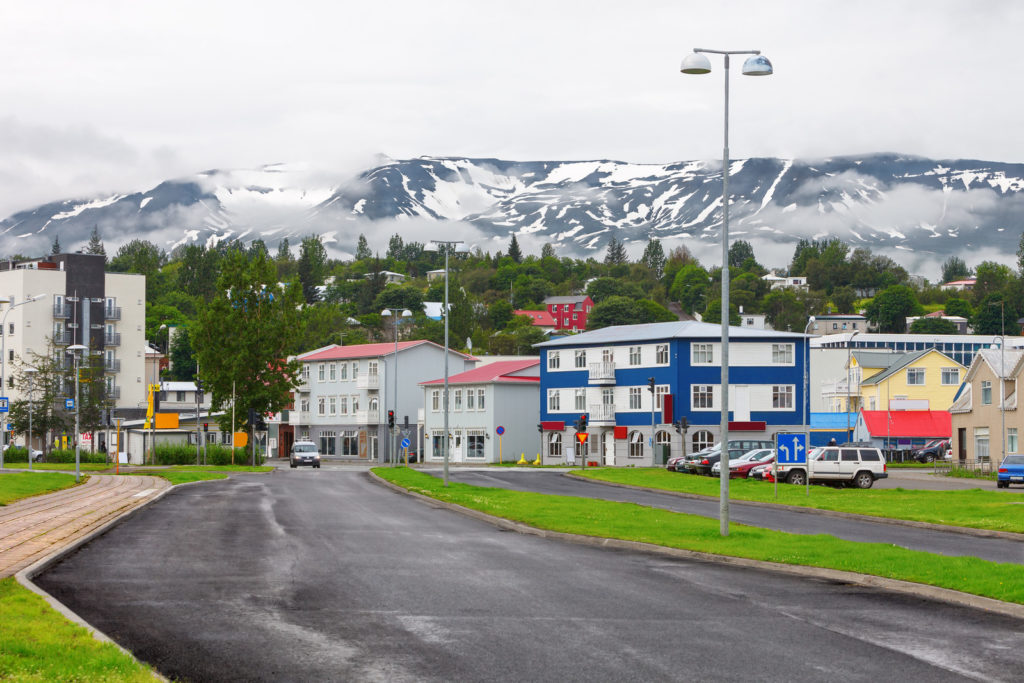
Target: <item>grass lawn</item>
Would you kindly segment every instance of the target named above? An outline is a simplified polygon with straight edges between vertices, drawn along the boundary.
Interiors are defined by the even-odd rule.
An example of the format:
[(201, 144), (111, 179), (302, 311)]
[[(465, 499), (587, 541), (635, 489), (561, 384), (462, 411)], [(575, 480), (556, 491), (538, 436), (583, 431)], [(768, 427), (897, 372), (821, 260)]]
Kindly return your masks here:
[(136, 469), (125, 474), (134, 475), (157, 476), (167, 479), (174, 485), (199, 481), (226, 479), (229, 472), (249, 473), (256, 472), (269, 472), (275, 469), (271, 466), (263, 466), (253, 467), (240, 465), (208, 466), (179, 465), (165, 468), (143, 469)]
[(74, 478), (65, 474), (51, 473), (7, 472), (0, 474), (0, 505), (5, 505), (18, 500), (29, 497), (61, 490), (75, 485)]
[[(976, 489), (953, 491), (936, 491), (897, 489), (860, 489), (811, 486), (809, 498), (803, 486), (778, 485), (778, 500), (774, 495), (774, 486), (769, 483), (735, 478), (730, 483), (730, 499), (765, 502), (964, 527), (1024, 533), (1024, 498), (1018, 494), (990, 489)], [(611, 482), (715, 497), (719, 496), (719, 480), (715, 478), (670, 472), (663, 469), (625, 469), (604, 468), (588, 470), (580, 476)]]
[(452, 483), (446, 489), (439, 478), (405, 468), (377, 468), (373, 471), (383, 478), (430, 497), (544, 529), (597, 537), (637, 541), (675, 548), (796, 565), (813, 566), (854, 572), (943, 587), (1011, 602), (1024, 603), (1024, 566), (998, 563), (967, 557), (951, 557), (900, 548), (889, 544), (859, 543), (824, 535), (799, 535), (732, 524), (729, 537), (720, 537), (718, 520), (626, 503), (530, 493)]
[[(32, 470), (51, 471), (75, 471), (75, 464), (73, 463), (33, 463)], [(113, 470), (114, 466), (101, 463), (80, 463), (79, 469), (83, 472), (103, 472), (107, 470)], [(21, 469), (27, 469), (27, 463), (22, 463), (17, 466)]]
[(0, 680), (33, 681), (153, 681), (151, 671), (110, 643), (102, 643), (96, 640), (83, 628), (70, 622), (51, 608), (42, 598), (19, 585), (12, 576), (0, 581)]

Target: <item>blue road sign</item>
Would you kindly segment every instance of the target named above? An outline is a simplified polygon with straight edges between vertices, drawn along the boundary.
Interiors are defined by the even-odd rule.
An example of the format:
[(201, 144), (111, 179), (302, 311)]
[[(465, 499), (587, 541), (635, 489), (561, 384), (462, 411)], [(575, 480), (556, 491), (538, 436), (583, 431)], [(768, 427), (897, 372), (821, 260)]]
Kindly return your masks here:
[(9, 412), (9, 402), (7, 397), (0, 397), (0, 413), (5, 413)]
[(66, 399), (65, 402), (65, 406), (66, 410), (74, 410), (75, 408), (75, 403), (74, 399)]
[(501, 436), (505, 433), (505, 428), (502, 426), (498, 426), (495, 431), (497, 435)]
[(409, 447), (411, 442), (408, 438), (403, 438), (401, 442), (401, 447), (403, 448), (407, 448)]
[(777, 462), (780, 464), (805, 464), (807, 456), (806, 439), (806, 435), (802, 433), (781, 433), (777, 435)]

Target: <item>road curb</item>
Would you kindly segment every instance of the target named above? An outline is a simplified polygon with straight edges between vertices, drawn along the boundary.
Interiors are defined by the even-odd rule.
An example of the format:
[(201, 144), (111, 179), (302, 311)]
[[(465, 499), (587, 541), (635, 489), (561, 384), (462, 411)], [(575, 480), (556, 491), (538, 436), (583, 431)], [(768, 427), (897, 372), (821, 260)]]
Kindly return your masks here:
[(367, 471), (371, 479), (379, 484), (432, 505), (450, 510), (506, 530), (593, 547), (631, 550), (651, 554), (769, 571), (802, 577), (849, 583), (971, 608), (1024, 620), (1024, 606), (944, 588), (887, 578), (833, 569), (783, 564), (668, 547), (639, 542), (588, 536), (542, 529), (443, 501), (415, 492), (383, 479), (373, 472)]
[[(942, 525), (933, 523), (896, 519), (838, 511), (776, 503), (730, 499), (730, 505), (736, 505), (776, 509), (846, 519), (939, 531), (986, 538), (996, 538), (1024, 543), (1024, 534), (1015, 532)], [(566, 472), (562, 476), (575, 477), (580, 480), (608, 486), (669, 495), (683, 498), (706, 501), (717, 499), (715, 497), (677, 491), (673, 491), (582, 477), (574, 472)]]

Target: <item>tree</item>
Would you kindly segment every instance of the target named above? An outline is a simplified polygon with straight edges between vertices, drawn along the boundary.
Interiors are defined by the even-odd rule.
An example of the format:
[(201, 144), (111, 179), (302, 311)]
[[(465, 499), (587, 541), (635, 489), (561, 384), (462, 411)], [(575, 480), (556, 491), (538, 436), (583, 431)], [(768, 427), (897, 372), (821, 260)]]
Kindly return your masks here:
[(51, 255), (60, 254), (62, 249), (61, 244), (60, 246), (59, 236), (55, 235), (51, 245)]
[[(963, 279), (970, 276), (970, 271), (963, 259), (957, 256), (951, 256), (942, 264), (942, 282), (949, 282)], [(1021, 259), (1021, 248), (1018, 251), (1018, 259)], [(1024, 242), (1022, 242), (1022, 248), (1024, 248)], [(1024, 240), (1024, 235), (1021, 239)]]
[(192, 381), (196, 376), (196, 361), (189, 334), (188, 329), (184, 327), (178, 327), (171, 341), (169, 350), (170, 370), (166, 378), (175, 381)]
[(973, 311), (968, 301), (964, 299), (956, 297), (951, 297), (944, 303), (944, 311), (947, 316), (960, 316), (969, 319), (973, 316)]
[(504, 299), (498, 299), (491, 304), (488, 308), (488, 320), (492, 328), (496, 330), (502, 330), (512, 320), (514, 311), (512, 305)]
[(749, 259), (756, 261), (753, 248), (749, 242), (742, 240), (736, 240), (730, 247), (728, 253), (728, 260), (730, 267), (739, 268), (743, 266), (745, 262)]
[(992, 335), (1001, 335), (1006, 328), (1012, 331), (1016, 328), (1015, 321), (1017, 317), (1017, 313), (1013, 300), (1005, 299), (1001, 293), (992, 293), (980, 301), (972, 320), (972, 326), (975, 334)]
[(612, 296), (623, 296), (638, 299), (643, 298), (643, 293), (639, 286), (631, 282), (616, 278), (606, 277), (602, 277), (593, 280), (587, 285), (586, 292), (595, 303), (599, 303)]
[(109, 270), (113, 272), (134, 273), (145, 275), (147, 279), (155, 275), (166, 262), (167, 258), (166, 254), (154, 244), (145, 240), (135, 239), (120, 247), (114, 257), (109, 264)]
[(588, 317), (588, 329), (598, 329), (609, 326), (676, 321), (677, 317), (660, 305), (650, 300), (638, 300), (622, 296), (612, 296), (599, 304), (595, 304)]
[[(26, 357), (15, 361), (12, 376), (16, 384), (25, 389), (21, 393), (25, 398), (10, 403), (9, 420), (15, 432), (28, 432), (29, 406), (31, 401), (33, 435), (42, 439), (44, 452), (48, 452), (51, 441), (47, 435), (73, 430), (73, 414), (64, 409), (64, 400), (66, 396), (65, 387), (73, 384), (73, 368), (65, 361), (67, 357), (62, 347), (55, 346), (51, 341), (43, 354), (29, 349)], [(32, 393), (27, 392), (30, 385), (28, 374), (24, 371), (30, 367), (36, 370), (31, 382)]]
[(706, 306), (706, 301), (711, 282), (709, 274), (696, 263), (689, 263), (677, 272), (669, 291), (670, 298), (679, 302), (684, 312), (692, 315), (695, 311), (703, 310)]
[(546, 243), (542, 246), (541, 253), (541, 259), (550, 258), (557, 258), (556, 253), (554, 247), (550, 243)]
[(972, 295), (975, 302), (980, 302), (987, 299), (990, 295), (1005, 292), (1013, 277), (1011, 269), (1006, 265), (990, 261), (984, 261), (978, 265), (975, 271), (976, 282), (972, 291)]
[(912, 316), (919, 315), (924, 311), (916, 299), (914, 291), (907, 285), (894, 285), (877, 294), (866, 307), (866, 316), (868, 320), (878, 325), (880, 333), (903, 333), (906, 329), (906, 318)]
[(648, 243), (641, 258), (641, 263), (652, 271), (657, 278), (661, 278), (664, 272), (666, 261), (666, 257), (662, 246), (660, 240), (651, 237)]
[(278, 245), (278, 249), (275, 259), (277, 267), (279, 281), (287, 281), (292, 279), (296, 273), (296, 262), (290, 250), (289, 240), (286, 238), (282, 238)]
[(364, 260), (372, 258), (372, 253), (369, 248), (367, 239), (364, 234), (359, 234), (355, 255), (355, 260)]
[(1024, 277), (1024, 233), (1022, 233), (1019, 243), (1017, 253), (1017, 258), (1018, 270)]
[(512, 235), (508, 252), (508, 256), (517, 263), (522, 262), (522, 253), (515, 234), (514, 232)]
[(422, 294), (419, 288), (411, 285), (389, 285), (377, 296), (374, 302), (374, 308), (378, 313), (386, 309), (407, 309), (413, 313), (420, 313), (424, 310)]
[[(262, 414), (278, 412), (293, 401), (292, 392), (299, 380), (300, 364), (296, 361), (289, 361), (288, 356), (302, 350), (295, 348), (294, 340), (302, 336), (302, 321), (299, 308), (302, 301), (302, 291), (295, 285), (283, 287), (278, 283), (275, 263), (264, 254), (250, 260), (242, 253), (233, 250), (224, 259), (216, 297), (201, 305), (197, 319), (190, 331), (201, 378), (212, 397), (211, 411), (224, 411), (229, 405), (234, 391), (236, 414), (245, 422), (250, 409)], [(222, 428), (230, 428), (231, 410), (220, 421)]]
[[(98, 227), (94, 225), (90, 239), (85, 250), (85, 253), (89, 254), (106, 256), (105, 249), (99, 234)], [(106, 258), (104, 258), (104, 263), (106, 263)]]
[(791, 288), (773, 290), (766, 295), (762, 302), (762, 307), (767, 321), (775, 330), (784, 331), (797, 331), (802, 332), (807, 323), (808, 317), (807, 309)]
[(933, 318), (921, 317), (914, 321), (910, 327), (909, 332), (913, 334), (945, 334), (954, 335), (959, 333), (957, 326), (951, 321), (941, 318)]
[(606, 254), (604, 262), (607, 265), (624, 265), (628, 261), (625, 249), (622, 243), (618, 241), (616, 237), (612, 235), (609, 240)]
[(318, 287), (322, 285), (327, 273), (327, 253), (319, 236), (310, 236), (302, 240), (297, 270), (303, 297), (309, 305), (319, 300)]
[(187, 295), (209, 299), (215, 295), (221, 255), (216, 249), (208, 249), (203, 245), (191, 244), (184, 247), (180, 254), (181, 267), (178, 271), (177, 280), (178, 288)]
[[(703, 321), (709, 323), (720, 324), (721, 320), (722, 310), (720, 298), (714, 298), (708, 302), (707, 308), (702, 315)], [(737, 308), (732, 301), (730, 301), (729, 324), (733, 326), (738, 326), (742, 322)]]
[(831, 298), (832, 302), (835, 307), (835, 312), (843, 314), (852, 313), (856, 298), (856, 294), (851, 286), (842, 286), (833, 290)]

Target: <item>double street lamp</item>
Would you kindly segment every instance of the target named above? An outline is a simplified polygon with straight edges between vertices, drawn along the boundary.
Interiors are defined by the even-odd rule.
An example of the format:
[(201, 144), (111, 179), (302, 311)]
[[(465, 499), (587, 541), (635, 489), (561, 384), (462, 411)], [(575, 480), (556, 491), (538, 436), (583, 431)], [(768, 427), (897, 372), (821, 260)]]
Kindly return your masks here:
[(721, 245), (722, 250), (721, 303), (721, 419), (720, 510), (720, 534), (728, 537), (729, 529), (729, 464), (728, 460), (729, 384), (728, 364), (729, 360), (729, 290), (730, 283), (728, 255), (729, 247), (729, 199), (728, 190), (729, 168), (729, 78), (730, 56), (735, 54), (750, 55), (743, 64), (742, 71), (743, 75), (758, 76), (772, 75), (773, 71), (772, 63), (757, 50), (725, 51), (695, 48), (693, 53), (684, 57), (680, 69), (682, 73), (697, 75), (706, 74), (711, 71), (711, 65), (704, 53), (723, 55), (725, 72), (723, 176), (722, 206), (723, 220)]
[[(393, 393), (394, 397), (392, 401), (395, 419), (397, 422), (398, 408), (398, 357), (399, 325), (402, 319), (411, 317), (412, 313), (407, 309), (386, 309), (381, 312), (382, 317), (394, 317), (395, 342), (394, 355), (394, 366), (392, 370), (393, 380)], [(397, 424), (391, 425), (392, 435), (391, 466), (397, 466), (396, 461), (398, 450), (398, 441), (397, 437), (398, 431)]]
[(75, 417), (75, 430), (74, 434), (75, 448), (75, 476), (76, 484), (80, 479), (80, 442), (79, 438), (80, 430), (80, 400), (79, 385), (80, 363), (81, 354), (89, 348), (80, 344), (75, 344), (68, 347), (67, 352), (74, 357), (75, 389), (75, 397), (74, 401)]

